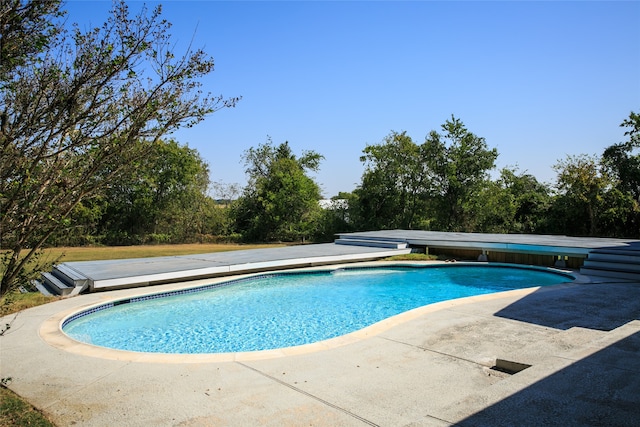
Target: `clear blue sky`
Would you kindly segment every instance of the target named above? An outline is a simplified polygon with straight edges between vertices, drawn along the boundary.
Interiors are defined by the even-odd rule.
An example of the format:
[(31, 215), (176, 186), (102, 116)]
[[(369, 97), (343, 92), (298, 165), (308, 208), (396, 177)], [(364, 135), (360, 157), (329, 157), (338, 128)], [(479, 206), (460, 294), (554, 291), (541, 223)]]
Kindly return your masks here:
[[(163, 2), (163, 16), (173, 23), (172, 32), (180, 47), (191, 41), (215, 58), (215, 71), (203, 81), (205, 92), (244, 97), (236, 108), (217, 112), (195, 127), (177, 132), (173, 137), (197, 150), (210, 165), (212, 181), (246, 184), (241, 156), (245, 150), (265, 142), (269, 135), (277, 145), (287, 139), (296, 154), (312, 149), (326, 157), (315, 177), (327, 198), (357, 188), (364, 170), (359, 158), (366, 145), (378, 144), (392, 131), (406, 131), (419, 145), (430, 131), (439, 129), (452, 114), (499, 152), (497, 167), (516, 166), (547, 183), (555, 182), (554, 164), (568, 155), (587, 154), (600, 155), (607, 146), (625, 140), (620, 123), (633, 111), (640, 112), (640, 1), (589, 1), (496, 1), (346, 2), (336, 1), (244, 2), (172, 0)], [(105, 21), (111, 2), (71, 0), (67, 2), (68, 21), (97, 25)], [(137, 13), (143, 2), (129, 1), (131, 11)]]

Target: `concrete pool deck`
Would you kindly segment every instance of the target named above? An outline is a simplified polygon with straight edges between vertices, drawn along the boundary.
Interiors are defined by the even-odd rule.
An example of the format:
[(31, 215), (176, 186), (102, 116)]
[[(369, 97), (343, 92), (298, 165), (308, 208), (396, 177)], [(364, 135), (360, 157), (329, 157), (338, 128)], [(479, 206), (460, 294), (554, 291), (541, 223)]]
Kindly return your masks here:
[[(625, 281), (598, 282), (582, 276), (579, 283), (513, 291), (449, 301), (420, 308), (339, 340), (267, 354), (251, 353), (200, 358), (191, 356), (148, 359), (144, 355), (118, 354), (65, 339), (54, 327), (66, 313), (110, 300), (193, 285), (186, 283), (81, 295), (40, 306), (0, 319), (3, 326), (10, 322), (11, 327), (0, 339), (0, 378), (10, 378), (9, 387), (45, 413), (59, 426), (235, 426), (254, 425), (277, 426), (460, 426), (586, 425), (635, 426), (640, 418), (640, 283)], [(491, 369), (499, 359), (531, 367), (513, 374)]]

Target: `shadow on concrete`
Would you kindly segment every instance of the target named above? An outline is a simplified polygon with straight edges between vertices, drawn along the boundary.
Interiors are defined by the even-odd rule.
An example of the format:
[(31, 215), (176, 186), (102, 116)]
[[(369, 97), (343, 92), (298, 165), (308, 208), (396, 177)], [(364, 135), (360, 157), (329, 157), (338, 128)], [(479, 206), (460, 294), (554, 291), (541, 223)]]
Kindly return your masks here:
[(610, 331), (631, 321), (640, 318), (640, 284), (634, 283), (592, 283), (587, 284), (552, 287), (544, 287), (495, 313), (496, 316), (554, 328), (564, 330), (574, 327), (579, 327), (604, 331)]
[(460, 426), (638, 426), (640, 421), (640, 333), (639, 331), (559, 371), (459, 422)]
[[(636, 332), (576, 362), (471, 416), (460, 422), (461, 426), (640, 426), (640, 332)], [(584, 284), (541, 288), (495, 313), (496, 316), (563, 330), (578, 327), (604, 331), (611, 331), (640, 318), (640, 283), (590, 283)]]

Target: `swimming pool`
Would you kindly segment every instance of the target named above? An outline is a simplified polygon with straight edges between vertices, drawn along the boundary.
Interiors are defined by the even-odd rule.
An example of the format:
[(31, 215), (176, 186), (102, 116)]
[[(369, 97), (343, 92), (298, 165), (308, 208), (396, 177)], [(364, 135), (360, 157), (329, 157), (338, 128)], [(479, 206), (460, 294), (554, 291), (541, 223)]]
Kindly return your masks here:
[(108, 348), (140, 352), (190, 354), (240, 352), (264, 350), (308, 344), (347, 334), (412, 309), (436, 302), (469, 296), (530, 287), (557, 284), (573, 280), (572, 276), (544, 269), (497, 265), (479, 265), (452, 264), (433, 266), (394, 266), (321, 270), (301, 273), (291, 272), (267, 274), (190, 289), (115, 301), (70, 316), (62, 322), (62, 331), (75, 340)]

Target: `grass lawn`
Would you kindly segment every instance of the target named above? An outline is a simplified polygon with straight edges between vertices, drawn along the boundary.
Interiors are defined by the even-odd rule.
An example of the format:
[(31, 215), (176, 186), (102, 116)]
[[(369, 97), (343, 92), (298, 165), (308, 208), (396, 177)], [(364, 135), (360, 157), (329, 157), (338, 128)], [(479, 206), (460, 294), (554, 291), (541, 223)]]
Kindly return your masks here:
[(149, 245), (104, 247), (100, 246), (96, 247), (63, 247), (46, 249), (44, 255), (49, 259), (60, 259), (60, 262), (85, 261), (119, 259), (155, 257), (160, 256), (172, 256), (231, 251), (286, 246), (282, 244), (181, 244), (179, 245)]
[(0, 426), (4, 427), (15, 426), (27, 426), (46, 427), (55, 426), (50, 422), (43, 415), (14, 393), (4, 387), (0, 387)]

